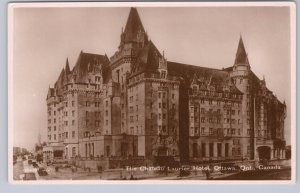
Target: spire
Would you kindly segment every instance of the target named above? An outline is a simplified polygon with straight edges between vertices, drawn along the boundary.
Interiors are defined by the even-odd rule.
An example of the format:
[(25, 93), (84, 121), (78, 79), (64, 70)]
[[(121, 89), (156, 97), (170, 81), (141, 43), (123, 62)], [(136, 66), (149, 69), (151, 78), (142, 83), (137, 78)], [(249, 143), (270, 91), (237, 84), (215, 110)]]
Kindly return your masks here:
[(236, 56), (235, 62), (234, 65), (249, 65), (248, 57), (245, 49), (242, 37), (241, 35), (240, 38), (237, 51)]
[(70, 70), (68, 58), (66, 60), (65, 73), (68, 75), (70, 72)]
[(139, 33), (144, 33), (145, 35), (145, 31), (138, 13), (136, 8), (131, 8), (127, 21), (124, 32), (123, 31), (124, 37), (124, 41), (127, 42), (136, 40), (137, 37)]

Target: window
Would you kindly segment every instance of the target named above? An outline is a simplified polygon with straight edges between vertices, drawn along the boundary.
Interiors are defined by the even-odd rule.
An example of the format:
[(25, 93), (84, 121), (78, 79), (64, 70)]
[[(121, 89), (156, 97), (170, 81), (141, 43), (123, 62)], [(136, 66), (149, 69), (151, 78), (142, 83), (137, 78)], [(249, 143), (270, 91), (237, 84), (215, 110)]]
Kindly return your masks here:
[(209, 143), (209, 156), (212, 157), (213, 157), (214, 143)]
[(106, 116), (108, 116), (108, 110), (106, 110), (105, 113)]
[(201, 108), (201, 113), (205, 113), (205, 108)]
[(74, 157), (76, 154), (76, 147), (72, 147), (72, 156)]
[(86, 101), (86, 106), (89, 107), (90, 106), (90, 102), (88, 101)]
[(163, 117), (163, 119), (166, 119), (166, 114), (164, 112)]
[(106, 126), (108, 126), (108, 120), (106, 120)]
[(56, 140), (56, 134), (54, 134), (54, 140)]
[(204, 134), (205, 132), (205, 128), (203, 126), (201, 129), (201, 134)]
[(72, 131), (72, 138), (75, 138), (75, 131)]
[(164, 124), (162, 127), (162, 131), (165, 132), (166, 132), (166, 126)]
[(218, 143), (217, 146), (217, 153), (218, 157), (221, 157), (222, 145), (222, 143)]
[(108, 101), (106, 101), (106, 107), (108, 107)]
[(73, 109), (72, 114), (73, 118), (75, 115), (75, 111)]
[(68, 139), (68, 132), (65, 133), (65, 138)]
[(213, 133), (213, 128), (209, 128), (209, 134), (212, 135)]
[(72, 101), (72, 107), (76, 106), (75, 105), (75, 101)]
[(161, 104), (163, 105), (163, 108), (166, 108), (166, 103)]
[(72, 120), (72, 124), (74, 127), (75, 123), (75, 120)]
[(209, 103), (210, 104), (212, 104), (212, 100), (210, 98)]
[(203, 143), (201, 145), (201, 151), (202, 157), (205, 157), (206, 155), (206, 145), (207, 144)]
[(201, 117), (201, 122), (204, 123), (205, 121), (205, 117)]

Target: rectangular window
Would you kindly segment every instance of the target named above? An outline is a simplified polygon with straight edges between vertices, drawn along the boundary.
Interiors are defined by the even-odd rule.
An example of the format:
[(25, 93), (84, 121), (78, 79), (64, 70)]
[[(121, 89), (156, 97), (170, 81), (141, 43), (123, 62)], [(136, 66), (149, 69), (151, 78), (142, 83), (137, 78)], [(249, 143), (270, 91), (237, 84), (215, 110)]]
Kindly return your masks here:
[(75, 123), (75, 120), (72, 120), (72, 124), (74, 127)]
[(222, 143), (218, 143), (217, 146), (217, 153), (218, 157), (219, 157), (223, 156), (221, 155), (222, 149)]
[(225, 143), (225, 157), (228, 157), (229, 155), (229, 143)]
[(75, 101), (72, 101), (72, 107), (76, 106), (75, 105)]
[(75, 131), (72, 131), (72, 138), (75, 138)]
[(212, 157), (213, 157), (213, 155), (214, 143), (209, 143), (209, 156)]
[(213, 128), (209, 128), (209, 134), (212, 135), (213, 133)]
[(65, 133), (65, 138), (68, 139), (68, 132)]
[(205, 132), (205, 128), (203, 126), (201, 129), (201, 134), (204, 134)]
[(203, 143), (201, 145), (201, 151), (202, 157), (206, 157), (206, 145), (207, 144)]
[(204, 123), (205, 121), (205, 117), (201, 117), (201, 122)]
[(72, 156), (73, 158), (76, 154), (76, 147), (72, 147)]

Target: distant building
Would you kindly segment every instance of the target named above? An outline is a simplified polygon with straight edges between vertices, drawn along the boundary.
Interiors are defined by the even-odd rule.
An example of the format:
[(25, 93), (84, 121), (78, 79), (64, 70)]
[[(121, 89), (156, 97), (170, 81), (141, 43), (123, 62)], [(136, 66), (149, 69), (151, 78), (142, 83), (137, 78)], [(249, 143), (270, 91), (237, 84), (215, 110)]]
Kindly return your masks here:
[(177, 63), (168, 61), (164, 55), (160, 53), (146, 33), (136, 9), (131, 8), (125, 29), (122, 31), (120, 44), (115, 54), (110, 59), (105, 55), (100, 55), (81, 52), (74, 68), (70, 69), (68, 59), (53, 88), (49, 88), (47, 96), (48, 118), (48, 146), (44, 148), (44, 160), (51, 160), (55, 157), (70, 159), (75, 158), (82, 159), (105, 158), (120, 160), (130, 157), (152, 161), (160, 157), (172, 157), (176, 160), (197, 162), (213, 160), (270, 159), (284, 158), (285, 151), (284, 128), (284, 121), (286, 114), (286, 105), (278, 100), (274, 94), (267, 88), (265, 80), (261, 80), (252, 72), (242, 38), (240, 38), (235, 60), (233, 66), (222, 70)]

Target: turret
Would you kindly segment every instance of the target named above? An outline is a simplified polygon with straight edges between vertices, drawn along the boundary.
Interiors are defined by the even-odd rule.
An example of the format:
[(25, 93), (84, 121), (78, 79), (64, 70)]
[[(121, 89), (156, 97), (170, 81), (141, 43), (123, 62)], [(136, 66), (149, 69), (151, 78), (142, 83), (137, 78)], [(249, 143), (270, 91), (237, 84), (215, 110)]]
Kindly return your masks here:
[(246, 52), (242, 37), (240, 37), (240, 38), (237, 51), (236, 53), (236, 57), (234, 62), (232, 76), (248, 76), (251, 68), (249, 63), (248, 56)]
[(128, 47), (136, 48), (140, 48), (144, 46), (144, 44), (148, 42), (148, 37), (145, 31), (140, 18), (139, 16), (136, 8), (131, 8), (124, 31), (122, 27), (121, 38), (119, 49), (121, 49), (127, 44)]
[(159, 58), (159, 63), (158, 70), (160, 74), (160, 77), (163, 78), (167, 78), (168, 71), (167, 68), (167, 60), (164, 55), (164, 50), (163, 52), (163, 56)]

